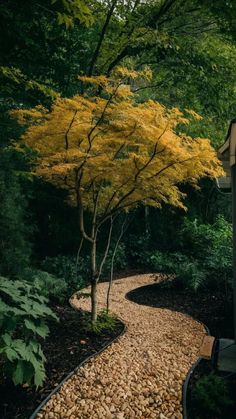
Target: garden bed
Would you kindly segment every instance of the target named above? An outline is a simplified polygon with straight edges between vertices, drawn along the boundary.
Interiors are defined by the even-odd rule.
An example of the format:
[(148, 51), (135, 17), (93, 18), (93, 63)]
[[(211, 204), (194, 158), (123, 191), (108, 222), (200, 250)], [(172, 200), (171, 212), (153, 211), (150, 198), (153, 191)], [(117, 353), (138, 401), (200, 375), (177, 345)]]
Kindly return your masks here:
[(68, 374), (80, 364), (85, 359), (89, 356), (95, 354), (121, 333), (124, 327), (122, 323), (118, 320), (117, 325), (113, 331), (107, 331), (99, 335), (100, 336), (84, 331), (81, 326), (82, 322), (82, 313), (76, 312), (70, 307), (63, 307), (57, 306), (52, 308), (60, 319), (60, 323), (53, 323), (50, 328), (51, 332), (48, 338), (42, 342), (42, 348), (47, 359), (46, 368), (47, 378), (43, 387), (37, 391), (26, 387), (15, 386), (10, 383), (5, 383), (0, 386), (0, 419), (27, 419), (34, 410)]
[(188, 291), (182, 288), (176, 280), (170, 280), (159, 283), (141, 287), (128, 293), (127, 298), (136, 303), (143, 305), (147, 305), (160, 308), (164, 308), (185, 313), (206, 325), (210, 329), (211, 335), (217, 337), (232, 338), (233, 332), (233, 322), (232, 301), (226, 301), (222, 292), (223, 291), (209, 291), (209, 290), (193, 292)]
[[(178, 286), (178, 281), (173, 281), (173, 287), (169, 281), (139, 288), (130, 292), (127, 296), (129, 299), (139, 304), (179, 311), (189, 315), (202, 322), (210, 329), (211, 335), (217, 337), (232, 338), (233, 334), (233, 318), (232, 301), (226, 301), (222, 291), (211, 291), (207, 290), (194, 293), (185, 290)], [(187, 419), (221, 419), (224, 417), (228, 419), (232, 419), (236, 417), (236, 376), (217, 372), (217, 376), (222, 378), (228, 389), (230, 398), (234, 401), (234, 404), (223, 408), (220, 413), (216, 414), (202, 411), (193, 396), (196, 384), (200, 378), (208, 376), (214, 371), (211, 361), (204, 360), (200, 360), (190, 376), (187, 388), (186, 403)]]

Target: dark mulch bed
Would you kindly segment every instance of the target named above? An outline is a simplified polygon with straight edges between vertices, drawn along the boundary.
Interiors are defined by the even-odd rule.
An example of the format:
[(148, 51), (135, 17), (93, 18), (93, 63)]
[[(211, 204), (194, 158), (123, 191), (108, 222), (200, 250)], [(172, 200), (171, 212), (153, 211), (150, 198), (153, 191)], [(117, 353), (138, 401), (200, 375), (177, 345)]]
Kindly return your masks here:
[[(208, 291), (199, 291), (195, 293), (189, 292), (181, 287), (176, 280), (172, 280), (141, 287), (128, 293), (127, 298), (139, 304), (162, 308), (183, 312), (202, 322), (210, 329), (211, 335), (217, 337), (232, 338), (233, 334), (233, 322), (232, 303), (230, 300), (226, 301), (225, 296), (220, 290)], [(171, 286), (171, 282), (176, 282), (176, 285)]]
[(60, 323), (53, 323), (50, 328), (51, 332), (48, 338), (42, 344), (43, 350), (47, 360), (46, 368), (47, 378), (43, 387), (37, 391), (27, 388), (15, 387), (10, 383), (5, 383), (5, 385), (0, 385), (0, 419), (27, 419), (44, 398), (74, 369), (86, 358), (91, 355), (96, 353), (122, 332), (124, 325), (120, 322), (118, 322), (115, 330), (106, 332), (98, 336), (84, 331), (81, 326), (82, 316), (81, 312), (75, 312), (72, 308), (56, 306), (53, 309), (60, 319)]
[[(233, 314), (232, 299), (226, 299), (224, 294), (221, 290), (207, 291), (207, 290), (195, 293), (189, 292), (182, 288), (177, 280), (173, 280), (137, 288), (127, 294), (127, 298), (139, 304), (179, 311), (189, 315), (205, 324), (210, 329), (210, 333), (217, 338), (223, 337), (228, 338), (233, 338)], [(224, 410), (218, 415), (212, 415), (207, 412), (203, 412), (199, 413), (198, 407), (194, 401), (193, 392), (197, 381), (201, 378), (215, 371), (211, 362), (206, 360), (201, 360), (195, 369), (190, 378), (187, 391), (187, 407), (188, 419), (236, 419), (236, 376), (217, 372), (217, 375), (223, 377), (229, 388), (231, 399), (235, 401), (234, 406)]]

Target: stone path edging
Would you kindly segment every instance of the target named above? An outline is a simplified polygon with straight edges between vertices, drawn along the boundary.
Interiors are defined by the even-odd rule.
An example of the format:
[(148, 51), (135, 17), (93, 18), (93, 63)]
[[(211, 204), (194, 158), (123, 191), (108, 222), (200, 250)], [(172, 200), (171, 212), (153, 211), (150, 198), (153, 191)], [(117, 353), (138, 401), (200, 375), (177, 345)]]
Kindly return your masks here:
[[(97, 357), (91, 359), (78, 369), (61, 387), (57, 393), (53, 395), (36, 417), (46, 419), (52, 418), (59, 419), (69, 418), (74, 419), (134, 419), (138, 418), (163, 419), (182, 419), (182, 385), (190, 368), (196, 361), (205, 331), (203, 325), (183, 313), (152, 307), (138, 305), (124, 298), (127, 293), (132, 289), (153, 283), (153, 275), (138, 275), (114, 281), (111, 296), (111, 309), (126, 323), (128, 328), (126, 333), (113, 343)], [(99, 283), (98, 288), (98, 302), (99, 308), (105, 307), (105, 300), (108, 283)], [(72, 304), (77, 309), (89, 310), (89, 302), (86, 298), (78, 299), (74, 296)], [(89, 293), (89, 287), (81, 291)]]

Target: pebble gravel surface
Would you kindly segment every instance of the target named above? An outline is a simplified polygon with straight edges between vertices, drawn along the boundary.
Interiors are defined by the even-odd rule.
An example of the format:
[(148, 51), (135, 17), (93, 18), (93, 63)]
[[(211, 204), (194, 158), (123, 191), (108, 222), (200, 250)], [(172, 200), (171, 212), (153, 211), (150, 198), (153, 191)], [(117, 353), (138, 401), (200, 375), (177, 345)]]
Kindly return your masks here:
[[(73, 419), (134, 419), (143, 418), (164, 419), (182, 419), (182, 386), (188, 371), (192, 365), (198, 358), (198, 354), (205, 332), (204, 327), (195, 320), (179, 312), (139, 305), (126, 299), (126, 293), (138, 287), (153, 283), (155, 277), (150, 274), (131, 276), (114, 281), (111, 294), (111, 310), (123, 320), (127, 326), (127, 332), (99, 355), (93, 358), (83, 366), (69, 379), (64, 384), (37, 415), (37, 419), (47, 419), (51, 418), (60, 419), (68, 418)], [(77, 298), (75, 294), (71, 299), (71, 304), (74, 308), (86, 310), (90, 310), (90, 300), (86, 298)], [(98, 298), (99, 310), (105, 307), (106, 295), (108, 283), (100, 283), (98, 287)], [(88, 287), (82, 292), (90, 292)]]

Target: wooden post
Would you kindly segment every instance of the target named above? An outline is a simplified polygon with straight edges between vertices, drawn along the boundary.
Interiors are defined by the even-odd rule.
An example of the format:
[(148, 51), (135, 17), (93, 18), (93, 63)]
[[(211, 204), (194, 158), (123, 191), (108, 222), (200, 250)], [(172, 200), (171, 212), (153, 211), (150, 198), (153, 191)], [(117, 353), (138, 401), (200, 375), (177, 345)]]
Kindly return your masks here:
[(234, 334), (234, 339), (236, 343), (236, 164), (234, 164), (231, 168), (231, 174), (232, 194), (232, 213), (233, 233), (233, 304)]

